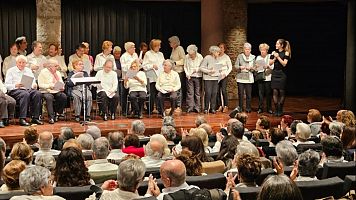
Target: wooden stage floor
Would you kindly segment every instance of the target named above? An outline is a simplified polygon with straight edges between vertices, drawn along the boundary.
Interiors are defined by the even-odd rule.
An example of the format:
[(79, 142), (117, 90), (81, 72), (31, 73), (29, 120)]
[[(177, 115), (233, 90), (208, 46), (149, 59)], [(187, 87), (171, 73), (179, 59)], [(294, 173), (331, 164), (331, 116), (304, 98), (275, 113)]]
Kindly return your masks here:
[[(296, 119), (300, 119), (306, 122), (306, 116), (308, 109), (313, 108), (319, 109), (323, 115), (335, 117), (337, 110), (341, 109), (340, 104), (341, 100), (336, 98), (314, 97), (287, 97), (286, 100), (284, 109), (285, 113), (291, 115)], [(127, 132), (127, 129), (131, 127), (131, 122), (134, 120), (119, 116), (116, 120), (103, 121), (98, 117), (91, 122), (97, 125), (101, 130), (104, 136), (113, 131), (120, 131)], [(46, 131), (50, 131), (56, 136), (58, 135), (61, 127), (66, 126), (71, 127), (77, 135), (84, 133), (87, 127), (74, 122), (75, 121), (60, 121), (52, 125), (48, 124), (45, 120), (45, 125), (37, 126), (38, 132)], [(23, 135), (23, 131), (27, 128), (17, 125), (11, 125), (8, 127), (0, 129), (0, 137), (4, 139), (8, 145), (20, 141), (22, 141)], [(143, 121), (146, 126), (146, 134), (150, 135), (155, 133), (159, 133), (162, 125), (162, 118), (156, 114), (148, 118), (148, 115), (145, 115)], [(194, 127), (194, 122), (198, 114), (194, 113), (188, 113), (183, 112), (183, 114), (175, 119), (177, 130), (179, 133), (181, 128), (186, 128), (188, 129)], [(213, 127), (214, 131), (218, 131), (221, 123), (225, 124), (229, 118), (228, 113), (218, 113), (216, 114), (209, 114), (205, 115), (208, 122)], [(258, 116), (257, 112), (258, 102), (257, 97), (252, 98), (252, 108), (253, 112), (250, 113), (247, 124), (247, 129), (254, 129)], [(279, 125), (280, 117), (275, 117), (266, 113), (262, 113), (270, 117), (273, 126)], [(237, 102), (235, 99), (229, 102), (231, 108), (229, 112), (235, 107)], [(15, 123), (19, 123), (17, 119)]]

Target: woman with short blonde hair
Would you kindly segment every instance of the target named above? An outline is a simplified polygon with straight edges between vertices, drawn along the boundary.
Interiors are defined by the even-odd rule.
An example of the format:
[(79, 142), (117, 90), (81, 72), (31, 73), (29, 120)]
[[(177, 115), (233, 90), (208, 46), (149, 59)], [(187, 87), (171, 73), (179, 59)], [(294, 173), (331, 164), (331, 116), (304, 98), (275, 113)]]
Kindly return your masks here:
[(95, 59), (94, 68), (95, 71), (98, 71), (103, 69), (104, 63), (107, 61), (105, 60), (109, 60), (113, 61), (113, 69), (115, 72), (117, 68), (116, 65), (114, 56), (111, 54), (113, 49), (113, 43), (110, 41), (104, 41), (102, 44), (102, 52), (97, 55)]

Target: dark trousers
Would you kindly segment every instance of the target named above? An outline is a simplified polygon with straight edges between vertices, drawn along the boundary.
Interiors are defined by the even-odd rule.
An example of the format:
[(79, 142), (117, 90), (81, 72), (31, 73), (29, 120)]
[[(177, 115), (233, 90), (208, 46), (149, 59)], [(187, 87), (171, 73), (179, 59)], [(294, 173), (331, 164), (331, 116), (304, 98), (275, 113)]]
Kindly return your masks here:
[(127, 98), (126, 98), (128, 94), (128, 92), (129, 90), (124, 87), (124, 82), (125, 81), (121, 80), (119, 82), (119, 88), (118, 92), (119, 90), (119, 96), (121, 97), (120, 99), (121, 111), (124, 115), (126, 113), (127, 103)]
[(195, 110), (200, 111), (201, 107), (200, 96), (201, 82), (201, 78), (196, 77), (192, 77), (188, 80), (187, 81), (187, 99), (188, 109), (192, 110), (193, 109), (197, 109)]
[(16, 101), (18, 103), (20, 110), (19, 114), (19, 118), (24, 118), (24, 120), (27, 116), (27, 112), (30, 105), (31, 116), (34, 118), (38, 119), (41, 109), (41, 105), (42, 95), (40, 91), (31, 89), (29, 90), (19, 89), (15, 89), (8, 92), (9, 96), (13, 97)]
[(132, 108), (132, 109), (136, 115), (141, 115), (142, 113), (143, 105), (145, 101), (147, 94), (146, 92), (142, 91), (133, 91), (131, 92), (130, 92), (129, 96)]
[[(1, 97), (0, 95), (0, 111), (1, 115), (0, 116), (0, 120), (3, 119), (14, 118), (15, 107), (16, 105), (16, 100), (10, 96), (4, 94), (3, 93)], [(0, 93), (2, 93), (1, 91)]]
[(209, 108), (209, 104), (211, 110), (215, 110), (216, 106), (216, 102), (218, 86), (218, 80), (204, 80), (204, 88), (205, 92), (204, 103), (204, 110), (208, 110)]
[(150, 103), (151, 113), (154, 108), (154, 104), (156, 104), (157, 110), (160, 110), (159, 105), (157, 102), (157, 94), (158, 92), (155, 86), (156, 84), (156, 82), (152, 82), (148, 84), (150, 84)]
[[(220, 106), (228, 106), (228, 102), (227, 89), (227, 77), (226, 77), (220, 81), (219, 84), (217, 96), (217, 104), (218, 108)], [(223, 103), (222, 101), (223, 99)]]
[(266, 100), (266, 110), (268, 111), (272, 109), (271, 104), (271, 95), (272, 91), (271, 86), (271, 81), (259, 81), (257, 82), (258, 86), (258, 90), (259, 99), (258, 108), (263, 110), (264, 96)]
[(44, 99), (45, 97), (48, 114), (50, 119), (54, 119), (56, 113), (62, 114), (65, 106), (66, 106), (67, 98), (66, 94), (63, 92), (60, 92), (56, 93), (44, 93), (43, 95)]
[(100, 106), (99, 108), (102, 114), (108, 114), (109, 112), (110, 110), (110, 114), (116, 114), (116, 110), (118, 105), (119, 100), (119, 96), (118, 93), (114, 93), (116, 94), (111, 98), (109, 98), (105, 92), (106, 91), (102, 91), (98, 93), (97, 94), (97, 99), (98, 103)]
[(160, 113), (164, 113), (164, 101), (166, 97), (169, 97), (171, 104), (171, 112), (172, 114), (175, 109), (177, 105), (177, 92), (172, 92), (164, 94), (160, 92), (158, 92), (157, 99), (159, 107), (159, 111)]
[(251, 99), (252, 87), (252, 83), (238, 83), (238, 87), (239, 105), (240, 109), (244, 110), (243, 109), (243, 106), (244, 94), (246, 94), (246, 111), (251, 111)]
[(180, 79), (181, 85), (180, 99), (180, 103), (179, 103), (178, 107), (182, 107), (183, 104), (187, 104), (185, 103), (187, 98), (186, 96), (187, 92), (187, 88), (186, 75), (184, 71), (179, 73), (178, 74)]

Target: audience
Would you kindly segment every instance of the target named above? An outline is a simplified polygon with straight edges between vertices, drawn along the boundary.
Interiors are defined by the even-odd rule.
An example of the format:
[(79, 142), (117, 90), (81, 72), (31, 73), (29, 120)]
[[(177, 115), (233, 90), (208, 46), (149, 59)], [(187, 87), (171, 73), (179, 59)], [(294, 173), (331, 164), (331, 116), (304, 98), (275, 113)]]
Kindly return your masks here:
[(347, 162), (344, 160), (343, 153), (343, 146), (341, 141), (339, 138), (331, 136), (326, 136), (321, 140), (322, 148), (322, 152), (323, 152), (320, 164), (322, 167), (324, 163), (332, 163)]
[(235, 163), (237, 167), (239, 184), (236, 185), (236, 187), (257, 187), (256, 180), (259, 175), (260, 175), (262, 166), (260, 161), (258, 157), (248, 154), (244, 154), (237, 156), (235, 160)]
[(287, 135), (291, 135), (291, 127), (290, 129), (291, 124), (293, 121), (294, 120), (292, 116), (288, 115), (283, 115), (280, 122), (280, 129), (281, 127), (282, 131), (285, 131), (289, 134)]
[(39, 135), (36, 128), (31, 126), (31, 127), (26, 128), (24, 132), (24, 139), (23, 139), (27, 144), (31, 146), (31, 148), (37, 148), (35, 149), (39, 148), (38, 139)]
[(23, 142), (17, 142), (13, 147), (11, 151), (10, 156), (12, 160), (20, 160), (25, 162), (26, 166), (30, 166), (32, 165), (33, 155), (33, 151), (29, 145)]
[(163, 124), (162, 122), (163, 126), (169, 126), (176, 127), (175, 121), (173, 117), (174, 116), (165, 116), (163, 119)]
[(161, 127), (161, 130), (160, 134), (162, 134), (165, 138), (167, 141), (168, 145), (173, 145), (175, 144), (174, 141), (175, 140), (177, 136), (177, 132), (175, 128), (173, 126), (167, 125), (169, 126), (165, 125)]
[(146, 168), (149, 168), (160, 167), (164, 160), (162, 159), (163, 155), (164, 148), (163, 144), (158, 141), (151, 141), (147, 143), (144, 148), (145, 150), (145, 156), (140, 159), (145, 163)]
[(40, 166), (46, 168), (53, 174), (56, 166), (56, 159), (50, 154), (42, 154), (38, 156), (36, 156), (35, 160), (35, 164), (36, 166)]
[(256, 123), (256, 130), (262, 131), (260, 132), (262, 133), (265, 138), (268, 131), (270, 128), (271, 123), (268, 117), (263, 115), (260, 115)]
[(298, 123), (296, 127), (296, 139), (297, 141), (292, 144), (297, 147), (300, 144), (315, 144), (315, 142), (313, 141), (308, 141), (309, 137), (310, 139), (311, 132), (310, 128), (307, 124), (303, 123)]
[(204, 149), (204, 146), (202, 141), (199, 137), (192, 135), (193, 136), (189, 136), (183, 137), (183, 138), (181, 142), (182, 150), (186, 149), (192, 152), (193, 156), (197, 156), (201, 162), (210, 162), (215, 160), (209, 156), (208, 156)]
[(189, 176), (199, 176), (203, 175), (202, 170), (202, 163), (197, 156), (193, 156), (192, 152), (188, 150), (182, 150), (179, 154), (175, 156), (175, 159), (179, 160), (183, 162), (186, 168), (186, 175)]
[(54, 156), (58, 155), (60, 152), (60, 151), (52, 149), (51, 150), (53, 142), (53, 137), (52, 133), (48, 131), (45, 131), (41, 133), (40, 132), (38, 142), (40, 146), (39, 151), (35, 152), (34, 155), (35, 156), (45, 153), (48, 153)]
[(217, 160), (221, 160), (225, 163), (226, 169), (226, 170), (230, 170), (231, 169), (233, 165), (232, 162), (234, 158), (237, 146), (239, 145), (239, 141), (238, 140), (235, 136), (231, 135), (227, 135), (229, 136), (224, 137), (221, 143), (221, 145), (219, 153), (216, 159)]
[(96, 140), (96, 139), (101, 137), (101, 131), (98, 127), (94, 125), (90, 125), (86, 131), (87, 134), (91, 135), (94, 140)]
[(14, 191), (21, 191), (19, 183), (19, 176), (22, 171), (25, 170), (26, 166), (26, 163), (20, 160), (12, 160), (3, 168), (3, 172), (1, 176), (1, 177), (4, 182), (0, 189), (0, 194), (2, 194)]
[(145, 125), (143, 121), (139, 120), (135, 120), (131, 122), (131, 125), (130, 134), (134, 134), (138, 136), (140, 138), (145, 138), (146, 136), (144, 135), (145, 131)]
[(140, 143), (139, 138), (137, 135), (133, 134), (128, 134), (124, 139), (124, 144), (125, 148), (122, 151), (127, 154), (134, 154), (140, 157), (144, 157), (144, 148), (142, 147), (140, 147)]
[(94, 143), (94, 139), (93, 138), (90, 134), (86, 133), (85, 134), (81, 134), (76, 138), (78, 139), (76, 139), (81, 146), (82, 148), (82, 152), (84, 153), (88, 153), (92, 154), (92, 148)]
[(344, 149), (356, 149), (356, 128), (354, 125), (353, 127), (349, 126), (345, 126), (343, 130), (341, 135), (341, 139), (343, 146)]
[(310, 109), (308, 112), (307, 116), (307, 120), (309, 124), (311, 131), (311, 135), (314, 136), (318, 135), (320, 133), (320, 129), (322, 121), (322, 117), (320, 111), (316, 109)]
[(296, 149), (292, 143), (292, 142), (286, 140), (279, 142), (276, 146), (276, 154), (279, 161), (282, 162), (283, 166), (286, 166), (293, 167), (295, 162), (298, 158), (298, 155)]
[(309, 150), (306, 151), (298, 156), (298, 175), (294, 181), (309, 181), (318, 180), (316, 176), (317, 173), (320, 160), (320, 158), (319, 154), (315, 151), (309, 149)]
[(195, 126), (198, 127), (202, 124), (204, 123), (208, 123), (207, 122), (205, 118), (204, 115), (198, 115), (195, 120)]
[(335, 136), (339, 138), (340, 138), (341, 133), (344, 127), (344, 124), (340, 122), (331, 122), (329, 125), (330, 134), (328, 135), (333, 136)]
[(108, 160), (120, 160), (125, 156), (128, 154), (122, 152), (123, 147), (124, 143), (124, 134), (121, 132), (110, 132), (108, 135), (108, 139), (110, 147), (110, 152), (108, 156), (107, 157)]

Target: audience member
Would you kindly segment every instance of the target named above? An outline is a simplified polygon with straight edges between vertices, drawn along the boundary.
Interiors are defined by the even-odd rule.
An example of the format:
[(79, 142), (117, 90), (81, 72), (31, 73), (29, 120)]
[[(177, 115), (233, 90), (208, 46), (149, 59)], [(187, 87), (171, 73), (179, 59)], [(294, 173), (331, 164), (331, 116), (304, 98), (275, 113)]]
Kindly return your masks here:
[(304, 121), (298, 120), (293, 120), (290, 126), (290, 130), (289, 128), (290, 131), (287, 130), (288, 138), (289, 139), (294, 139), (295, 137), (296, 131), (296, 127), (298, 123), (302, 123)]
[(316, 109), (309, 109), (307, 116), (307, 120), (309, 124), (311, 131), (311, 136), (316, 136), (320, 133), (320, 129), (322, 121), (322, 117), (320, 111)]
[(165, 138), (167, 141), (168, 145), (173, 145), (175, 144), (174, 141), (175, 140), (177, 136), (177, 132), (175, 128), (173, 126), (169, 126), (165, 125), (161, 127), (161, 130), (160, 134), (162, 134)]
[(207, 121), (204, 116), (205, 115), (198, 115), (195, 120), (195, 126), (198, 127), (202, 124), (205, 123), (207, 123)]
[(300, 144), (315, 144), (315, 142), (313, 141), (308, 141), (309, 137), (310, 139), (311, 132), (310, 128), (307, 124), (303, 123), (298, 123), (296, 127), (296, 139), (297, 141), (292, 144), (297, 147)]
[(322, 167), (324, 163), (332, 163), (347, 162), (344, 160), (343, 153), (343, 145), (340, 139), (336, 137), (330, 136), (326, 136), (321, 139), (322, 148), (322, 152), (323, 152), (320, 164)]
[(146, 136), (144, 135), (145, 131), (145, 125), (143, 121), (141, 120), (135, 120), (131, 122), (131, 125), (130, 134), (134, 134), (138, 136), (140, 138), (145, 138)]
[(248, 154), (244, 154), (237, 156), (235, 159), (235, 163), (237, 167), (239, 184), (236, 185), (236, 187), (257, 187), (256, 181), (257, 177), (261, 174), (261, 168), (262, 166), (260, 161), (258, 157)]
[(280, 122), (280, 127), (282, 130), (283, 131), (287, 132), (289, 136), (290, 134), (291, 136), (291, 132), (290, 128), (291, 124), (293, 121), (294, 120), (292, 116), (288, 115), (283, 115)]
[(298, 156), (298, 175), (294, 181), (309, 181), (318, 180), (316, 176), (317, 171), (320, 160), (320, 156), (319, 155), (316, 151), (309, 149)]
[(271, 123), (268, 117), (264, 115), (260, 115), (256, 123), (256, 130), (262, 131), (261, 132), (263, 135), (265, 139), (267, 135), (267, 133), (270, 128)]
[(215, 160), (209, 156), (208, 156), (204, 149), (204, 146), (202, 141), (199, 137), (192, 135), (193, 136), (189, 136), (183, 137), (183, 138), (181, 142), (182, 150), (186, 149), (192, 151), (193, 156), (197, 156), (201, 162), (210, 162)]
[(183, 162), (186, 168), (186, 175), (189, 176), (199, 176), (203, 175), (202, 170), (202, 163), (197, 156), (193, 156), (191, 151), (187, 150), (182, 150), (179, 154), (175, 156), (175, 159), (179, 160)]
[(176, 127), (175, 121), (173, 116), (166, 116), (163, 118), (163, 122), (162, 125), (165, 126), (169, 126)]
[(91, 135), (94, 140), (96, 140), (96, 139), (101, 137), (101, 131), (98, 127), (94, 125), (90, 125), (86, 131), (87, 134)]
[(26, 128), (24, 132), (24, 139), (23, 137), (24, 142), (25, 142), (29, 145), (30, 145), (31, 148), (39, 148), (38, 139), (39, 135), (37, 131), (36, 127), (31, 126), (31, 127)]
[(120, 160), (125, 156), (128, 154), (122, 152), (123, 147), (124, 143), (124, 134), (121, 132), (110, 132), (108, 135), (108, 139), (111, 151), (107, 157), (108, 160)]
[(286, 166), (293, 167), (295, 162), (298, 158), (298, 155), (296, 149), (292, 143), (292, 142), (286, 140), (279, 142), (276, 146), (276, 154), (279, 161), (282, 162), (283, 166)]
[(33, 155), (33, 151), (29, 145), (23, 142), (18, 142), (13, 146), (11, 151), (10, 156), (12, 160), (20, 160), (25, 162), (26, 166), (30, 166), (32, 165)]
[(64, 149), (71, 147), (74, 147), (80, 150), (81, 152), (82, 150), (81, 144), (75, 139), (73, 138), (68, 140), (64, 143), (63, 148)]
[(233, 166), (232, 160), (234, 159), (236, 148), (239, 144), (239, 143), (238, 139), (234, 136), (232, 135), (228, 135), (223, 138), (218, 156), (217, 156), (216, 160), (220, 160), (224, 161), (225, 165), (227, 170), (230, 170)]
[(145, 156), (140, 159), (145, 163), (146, 168), (149, 168), (160, 167), (161, 165), (164, 161), (162, 158), (163, 158), (163, 154), (164, 148), (163, 144), (158, 141), (150, 141), (144, 146), (145, 152)]
[(271, 128), (268, 133), (267, 138), (268, 139), (270, 144), (269, 146), (271, 147), (275, 147), (280, 141), (284, 140), (285, 136), (286, 138), (285, 132), (284, 132), (279, 128)]
[(81, 134), (77, 137), (76, 141), (77, 140), (82, 147), (82, 152), (84, 153), (88, 153), (88, 151), (91, 155), (92, 153), (92, 148), (94, 143), (94, 139), (93, 138), (90, 134), (86, 133), (85, 134)]
[(344, 124), (340, 122), (332, 122), (329, 124), (330, 136), (334, 136), (340, 138), (340, 136), (344, 127)]
[(0, 194), (8, 193), (10, 192), (17, 191), (21, 191), (19, 183), (19, 176), (22, 171), (25, 170), (26, 166), (26, 163), (20, 160), (12, 160), (8, 164), (7, 163), (3, 169), (3, 172), (1, 177), (4, 182), (0, 189)]
[(341, 135), (341, 139), (343, 146), (344, 149), (356, 149), (356, 128), (354, 125), (353, 127), (349, 126), (345, 126), (343, 130)]
[(48, 153), (54, 156), (58, 155), (60, 152), (60, 151), (52, 149), (51, 150), (53, 142), (53, 137), (52, 133), (48, 131), (45, 131), (41, 133), (40, 132), (38, 142), (40, 146), (39, 151), (35, 152), (34, 155), (35, 156), (45, 153)]
[(52, 174), (53, 176), (56, 165), (56, 159), (50, 154), (43, 154), (36, 156), (35, 160), (35, 164), (36, 166), (40, 166), (48, 169)]
[(124, 139), (124, 144), (125, 148), (122, 151), (127, 154), (134, 154), (140, 157), (144, 157), (144, 148), (142, 147), (140, 147), (140, 143), (139, 138), (137, 135), (133, 134), (128, 134)]

